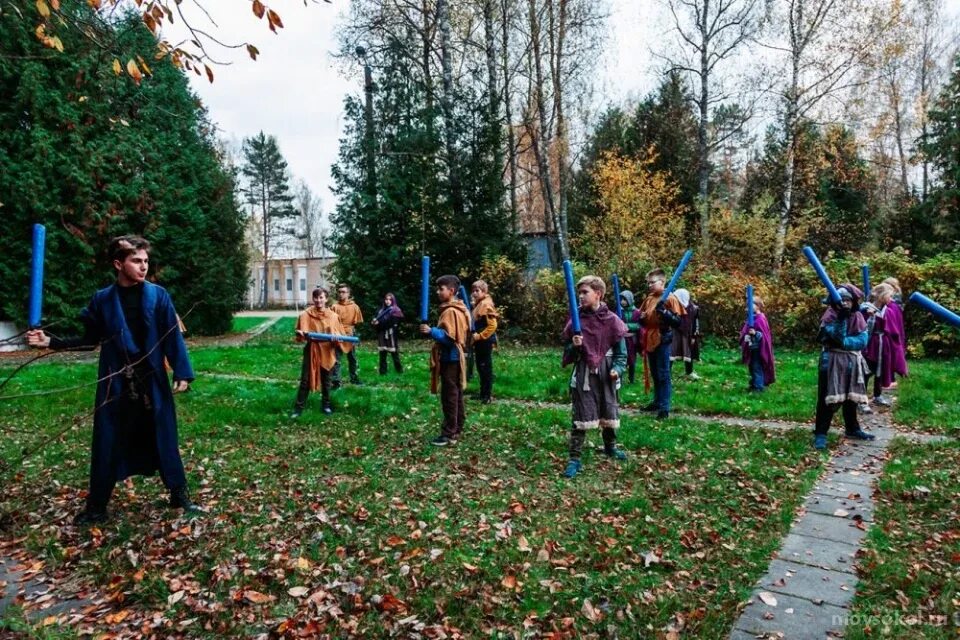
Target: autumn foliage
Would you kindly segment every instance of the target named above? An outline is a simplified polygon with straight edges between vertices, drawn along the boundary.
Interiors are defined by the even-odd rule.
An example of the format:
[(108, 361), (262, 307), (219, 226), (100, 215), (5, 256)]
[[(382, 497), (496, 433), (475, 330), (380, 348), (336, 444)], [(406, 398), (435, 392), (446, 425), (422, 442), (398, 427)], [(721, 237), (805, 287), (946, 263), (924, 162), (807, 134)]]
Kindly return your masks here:
[(645, 159), (625, 158), (609, 152), (601, 158), (593, 173), (601, 210), (600, 216), (587, 220), (581, 233), (572, 243), (581, 252), (592, 256), (592, 263), (604, 272), (649, 265), (662, 264), (676, 256), (678, 246), (683, 245), (683, 221), (684, 209), (678, 202), (679, 188), (669, 175), (652, 168), (655, 158), (651, 152)]

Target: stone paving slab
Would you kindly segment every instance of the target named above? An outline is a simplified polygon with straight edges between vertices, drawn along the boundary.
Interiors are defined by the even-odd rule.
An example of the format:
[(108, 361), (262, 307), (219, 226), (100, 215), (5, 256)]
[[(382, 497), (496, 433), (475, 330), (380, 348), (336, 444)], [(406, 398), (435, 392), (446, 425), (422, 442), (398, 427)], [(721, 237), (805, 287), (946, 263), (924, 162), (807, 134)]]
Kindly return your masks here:
[[(871, 501), (860, 499), (850, 499), (844, 496), (840, 497), (816, 494), (812, 494), (804, 501), (803, 506), (806, 511), (830, 516), (846, 518), (853, 521), (857, 515), (867, 522), (873, 522), (874, 506)], [(844, 510), (848, 515), (843, 515)]]
[(867, 471), (853, 470), (833, 469), (828, 471), (827, 474), (821, 482), (858, 485), (864, 489), (867, 493), (871, 493), (871, 487), (880, 474)]
[(848, 613), (847, 609), (828, 604), (814, 605), (808, 600), (780, 594), (773, 594), (777, 601), (777, 607), (772, 607), (764, 603), (755, 595), (752, 603), (748, 605), (735, 625), (734, 630), (751, 634), (782, 633), (784, 639), (795, 640), (814, 640), (841, 637)]
[(856, 576), (850, 573), (825, 569), (777, 559), (771, 562), (767, 572), (758, 583), (758, 588), (763, 590), (805, 599), (817, 604), (825, 603), (844, 607), (848, 606), (852, 599), (857, 582)]
[(815, 487), (811, 493), (824, 496), (829, 496), (854, 499), (870, 499), (872, 495), (872, 488), (868, 488), (861, 485), (845, 484), (841, 483), (831, 484), (824, 483)]
[(854, 545), (859, 545), (866, 534), (865, 530), (856, 526), (856, 523), (848, 519), (824, 515), (817, 513), (807, 513), (791, 527), (791, 532), (816, 539), (824, 542), (831, 541)]
[(855, 557), (858, 547), (854, 544), (835, 542), (827, 542), (794, 533), (790, 533), (785, 537), (784, 542), (776, 557), (785, 560), (840, 571), (853, 573)]

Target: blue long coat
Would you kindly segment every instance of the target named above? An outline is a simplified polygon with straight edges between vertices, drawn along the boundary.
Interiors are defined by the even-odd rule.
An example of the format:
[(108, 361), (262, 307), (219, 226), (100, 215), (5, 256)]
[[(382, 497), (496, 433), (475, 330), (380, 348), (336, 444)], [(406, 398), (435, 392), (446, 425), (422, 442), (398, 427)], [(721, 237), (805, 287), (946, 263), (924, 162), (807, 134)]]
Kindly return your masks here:
[[(152, 373), (148, 390), (152, 402), (155, 431), (155, 450), (148, 440), (129, 440), (118, 437), (120, 432), (119, 398), (123, 389), (123, 374), (113, 375), (131, 362), (138, 351), (123, 314), (116, 284), (97, 291), (81, 315), (88, 328), (88, 334), (94, 330), (101, 345), (94, 423), (90, 473), (91, 489), (102, 483), (112, 483), (133, 475), (153, 475), (158, 470), (169, 488), (185, 486), (186, 482), (178, 447), (177, 423), (171, 385), (166, 372), (164, 358), (172, 365), (174, 380), (193, 381), (194, 375), (174, 307), (167, 290), (146, 281), (143, 292), (143, 317), (146, 327), (145, 348)], [(129, 429), (136, 429), (138, 425), (129, 425)]]

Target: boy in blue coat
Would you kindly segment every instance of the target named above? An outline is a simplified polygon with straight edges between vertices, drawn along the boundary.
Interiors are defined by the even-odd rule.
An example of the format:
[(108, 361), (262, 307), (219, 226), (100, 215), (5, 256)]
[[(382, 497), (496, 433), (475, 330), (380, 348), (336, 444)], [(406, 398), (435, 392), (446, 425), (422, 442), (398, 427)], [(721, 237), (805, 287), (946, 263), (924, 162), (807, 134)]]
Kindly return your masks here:
[[(116, 283), (96, 292), (80, 316), (85, 328), (84, 336), (73, 338), (50, 338), (41, 329), (27, 332), (28, 343), (33, 347), (59, 349), (90, 349), (101, 346), (96, 394), (89, 490), (85, 509), (74, 518), (75, 525), (87, 525), (104, 522), (107, 518), (107, 506), (116, 482), (133, 475), (152, 475), (158, 472), (170, 494), (170, 506), (190, 511), (200, 510), (188, 497), (186, 477), (178, 448), (177, 425), (173, 394), (187, 391), (194, 377), (174, 305), (165, 289), (145, 281), (149, 265), (150, 242), (139, 236), (124, 236), (113, 239), (109, 250), (117, 276)], [(168, 360), (173, 372), (173, 387), (167, 376), (164, 359)]]

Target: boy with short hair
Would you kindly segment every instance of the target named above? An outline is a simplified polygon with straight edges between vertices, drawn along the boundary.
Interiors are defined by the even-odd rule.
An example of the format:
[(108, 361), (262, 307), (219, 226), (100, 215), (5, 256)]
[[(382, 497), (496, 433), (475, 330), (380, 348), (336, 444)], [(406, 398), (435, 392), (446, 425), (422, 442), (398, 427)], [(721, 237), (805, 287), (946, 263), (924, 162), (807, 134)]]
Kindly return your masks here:
[[(80, 316), (85, 328), (84, 336), (69, 338), (50, 337), (41, 328), (26, 332), (28, 344), (34, 348), (69, 349), (90, 349), (100, 346), (88, 493), (85, 507), (74, 519), (74, 524), (85, 526), (106, 522), (108, 516), (107, 507), (117, 481), (122, 481), (133, 475), (159, 475), (170, 494), (169, 506), (191, 512), (200, 511), (188, 496), (186, 478), (177, 440), (177, 420), (173, 394), (188, 391), (194, 375), (172, 300), (164, 288), (147, 281), (150, 243), (141, 236), (128, 235), (114, 238), (108, 250), (116, 273), (116, 283), (96, 292)], [(174, 372), (172, 388), (164, 364), (166, 358)]]
[(436, 294), (441, 307), (437, 327), (432, 328), (426, 323), (420, 325), (421, 334), (430, 336), (434, 341), (430, 359), (431, 379), (431, 393), (437, 393), (439, 387), (441, 404), (444, 416), (441, 433), (430, 442), (437, 447), (456, 444), (462, 432), (465, 419), (464, 392), (466, 385), (466, 359), (464, 351), (470, 327), (469, 314), (463, 302), (456, 297), (460, 287), (459, 277), (452, 275), (443, 275), (436, 280)]
[(573, 417), (570, 437), (569, 460), (563, 475), (568, 478), (574, 478), (582, 469), (581, 455), (587, 429), (601, 428), (605, 455), (621, 461), (626, 458), (625, 453), (616, 447), (616, 430), (620, 424), (617, 392), (627, 363), (625, 337), (628, 332), (627, 326), (603, 302), (605, 287), (603, 280), (595, 276), (584, 276), (577, 284), (581, 333), (574, 335), (571, 321), (567, 322), (562, 335), (564, 341), (563, 366), (574, 364), (570, 385)]
[(672, 386), (670, 364), (670, 358), (672, 351), (673, 331), (680, 326), (684, 310), (678, 299), (672, 293), (664, 303), (661, 298), (665, 288), (666, 276), (662, 269), (653, 269), (646, 274), (648, 294), (640, 306), (639, 318), (645, 328), (642, 350), (648, 360), (654, 388), (654, 400), (643, 409), (657, 412), (657, 419), (668, 419), (671, 406)]
[(487, 283), (481, 279), (477, 279), (471, 287), (471, 295), (473, 306), (472, 312), (474, 324), (474, 332), (472, 336), (473, 351), (479, 376), (480, 386), (479, 401), (484, 404), (489, 404), (492, 400), (492, 384), (493, 380), (492, 353), (497, 344), (498, 312), (490, 295)]
[(295, 328), (296, 342), (305, 342), (298, 392), (291, 418), (297, 419), (302, 413), (309, 393), (320, 389), (322, 396), (322, 412), (327, 415), (334, 413), (330, 401), (331, 373), (336, 365), (338, 353), (342, 350), (350, 351), (352, 343), (310, 340), (307, 333), (325, 333), (335, 335), (346, 335), (338, 315), (326, 306), (328, 294), (326, 288), (315, 288), (312, 293), (313, 305), (305, 310), (299, 317)]
[[(355, 326), (363, 322), (362, 311), (351, 297), (351, 288), (346, 284), (338, 284), (337, 289), (338, 302), (332, 305), (331, 309), (339, 318), (344, 331), (343, 335), (353, 336), (355, 332)], [(361, 384), (358, 374), (358, 365), (355, 351), (350, 348), (343, 351), (347, 356), (349, 366), (350, 382), (357, 385)], [(341, 375), (341, 353), (337, 350), (336, 362), (332, 374), (332, 388), (339, 388), (342, 382)]]

